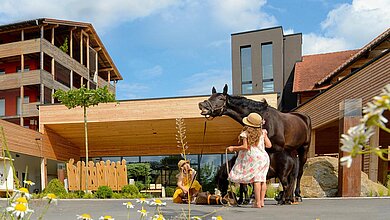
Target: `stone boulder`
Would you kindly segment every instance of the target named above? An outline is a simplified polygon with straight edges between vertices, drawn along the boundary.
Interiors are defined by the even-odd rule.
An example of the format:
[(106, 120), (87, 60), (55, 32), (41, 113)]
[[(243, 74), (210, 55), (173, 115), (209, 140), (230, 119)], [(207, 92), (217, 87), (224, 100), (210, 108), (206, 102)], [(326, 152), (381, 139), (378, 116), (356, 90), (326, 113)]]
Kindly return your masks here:
[[(333, 197), (337, 196), (338, 190), (338, 159), (333, 157), (316, 157), (314, 158), (309, 158), (304, 168), (304, 173), (301, 182), (301, 186), (302, 196), (305, 197), (317, 198), (324, 197)], [(382, 185), (374, 182), (368, 179), (368, 175), (362, 172), (361, 183), (361, 196), (379, 196), (388, 195), (388, 189)]]

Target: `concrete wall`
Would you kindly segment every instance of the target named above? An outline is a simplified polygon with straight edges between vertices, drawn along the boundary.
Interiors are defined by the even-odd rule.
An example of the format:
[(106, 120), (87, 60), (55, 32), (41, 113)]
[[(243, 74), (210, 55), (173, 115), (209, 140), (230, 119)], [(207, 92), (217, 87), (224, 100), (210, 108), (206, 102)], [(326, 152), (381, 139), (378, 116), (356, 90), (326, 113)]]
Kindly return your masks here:
[[(274, 91), (277, 92), (282, 98), (284, 88), (287, 83), (292, 80), (291, 74), (293, 73), (295, 62), (300, 61), (302, 56), (302, 35), (300, 34), (284, 35), (282, 27), (276, 27), (272, 28), (233, 34), (231, 36), (232, 60), (232, 75), (233, 95), (242, 95), (241, 78), (241, 48), (249, 46), (251, 47), (252, 74), (252, 93), (257, 94), (262, 92), (263, 85), (262, 84), (262, 62), (261, 45), (267, 43), (272, 43), (273, 47), (273, 67)], [(286, 94), (285, 98), (290, 98), (292, 97)]]

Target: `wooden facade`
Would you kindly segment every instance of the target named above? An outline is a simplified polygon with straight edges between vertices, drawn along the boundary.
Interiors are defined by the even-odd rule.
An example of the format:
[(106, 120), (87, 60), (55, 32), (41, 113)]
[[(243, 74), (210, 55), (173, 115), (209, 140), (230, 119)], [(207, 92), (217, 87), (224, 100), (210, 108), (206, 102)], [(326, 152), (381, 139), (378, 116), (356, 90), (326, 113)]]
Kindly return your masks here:
[[(121, 75), (113, 62), (91, 24), (87, 23), (50, 19), (44, 18), (0, 26), (0, 73), (0, 99), (6, 99), (5, 106), (7, 114), (0, 117), (15, 122), (14, 118), (20, 118), (20, 125), (33, 129), (37, 126), (31, 126), (30, 119), (37, 122), (38, 118), (37, 104), (53, 103), (56, 101), (52, 96), (56, 90), (68, 90), (74, 88), (79, 88), (83, 85), (89, 88), (108, 86), (110, 91), (115, 94), (116, 81), (122, 79)], [(24, 92), (29, 88), (33, 88), (36, 97), (41, 97), (37, 101), (25, 100), (29, 95)], [(68, 40), (68, 51), (64, 51), (59, 48)], [(19, 90), (18, 94), (13, 93), (11, 98), (8, 94), (15, 89)], [(17, 112), (8, 109), (15, 109), (15, 104), (21, 109)], [(18, 103), (14, 103), (13, 99), (18, 99)], [(20, 99), (17, 97), (25, 97)]]
[[(237, 143), (237, 136), (242, 126), (228, 117), (221, 117), (208, 121), (200, 114), (198, 103), (209, 97), (189, 97), (187, 98), (153, 99), (149, 100), (122, 101), (118, 103), (109, 103), (89, 108), (88, 115), (89, 155), (93, 157), (106, 156), (130, 156), (153, 155), (171, 155), (180, 153), (175, 140), (176, 129), (175, 118), (184, 118), (187, 128), (187, 139), (189, 147), (189, 153), (194, 154), (200, 153), (203, 149), (203, 153), (223, 153), (227, 146)], [(84, 156), (84, 135), (83, 114), (81, 108), (69, 109), (62, 105), (42, 105), (40, 109), (40, 130), (44, 132), (49, 129), (78, 146), (80, 150), (80, 156)], [(265, 98), (270, 105), (276, 107), (277, 103), (277, 94), (268, 94), (266, 95), (251, 95), (247, 97), (258, 101)], [(206, 121), (206, 134), (203, 138), (205, 121)]]

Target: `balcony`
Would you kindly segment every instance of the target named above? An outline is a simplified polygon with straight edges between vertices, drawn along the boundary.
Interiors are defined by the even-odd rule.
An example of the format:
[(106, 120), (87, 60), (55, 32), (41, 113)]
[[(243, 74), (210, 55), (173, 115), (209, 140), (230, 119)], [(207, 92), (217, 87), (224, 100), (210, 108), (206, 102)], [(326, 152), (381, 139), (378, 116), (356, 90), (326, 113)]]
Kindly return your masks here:
[(23, 117), (39, 116), (39, 112), (37, 106), (38, 104), (39, 106), (40, 102), (35, 102), (31, 103), (27, 103), (23, 104), (23, 108), (22, 113)]
[(3, 44), (0, 45), (0, 58), (6, 57), (17, 56), (22, 54), (26, 54), (35, 53), (40, 51), (40, 39), (30, 39), (32, 40), (28, 40)]
[(23, 85), (31, 85), (40, 84), (40, 70), (33, 70), (31, 71), (23, 72), (0, 75), (0, 90), (4, 90), (18, 88), (22, 86)]

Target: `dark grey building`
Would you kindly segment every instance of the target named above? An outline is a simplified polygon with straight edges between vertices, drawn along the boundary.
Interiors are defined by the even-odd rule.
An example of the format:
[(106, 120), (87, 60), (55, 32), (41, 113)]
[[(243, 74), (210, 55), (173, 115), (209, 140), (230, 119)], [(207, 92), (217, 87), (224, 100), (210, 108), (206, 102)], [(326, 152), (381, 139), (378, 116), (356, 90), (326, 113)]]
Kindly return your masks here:
[(296, 106), (297, 101), (296, 96), (292, 94), (293, 75), (295, 63), (301, 61), (302, 53), (302, 33), (286, 35), (284, 36), (282, 26), (271, 28), (231, 34), (232, 62), (232, 76), (233, 94), (238, 95), (268, 93), (275, 92), (279, 94), (278, 104), (279, 110), (287, 111)]

